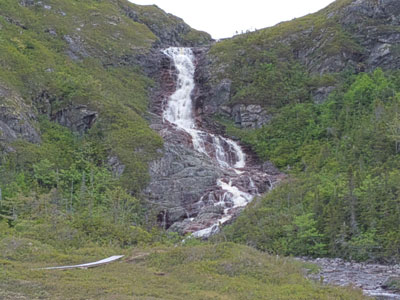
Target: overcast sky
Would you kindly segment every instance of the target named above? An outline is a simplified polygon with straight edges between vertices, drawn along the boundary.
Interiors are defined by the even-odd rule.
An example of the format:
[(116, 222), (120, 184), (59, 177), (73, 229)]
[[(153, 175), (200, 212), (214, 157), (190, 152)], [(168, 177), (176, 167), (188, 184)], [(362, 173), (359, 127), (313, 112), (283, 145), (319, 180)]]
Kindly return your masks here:
[(130, 0), (131, 2), (144, 5), (155, 4), (167, 12), (182, 18), (193, 28), (205, 31), (211, 34), (215, 39), (233, 36), (237, 30), (239, 32), (249, 30), (260, 29), (274, 25), (280, 22), (303, 16), (307, 14), (315, 12), (333, 2), (335, 0), (247, 0), (243, 1), (233, 0)]

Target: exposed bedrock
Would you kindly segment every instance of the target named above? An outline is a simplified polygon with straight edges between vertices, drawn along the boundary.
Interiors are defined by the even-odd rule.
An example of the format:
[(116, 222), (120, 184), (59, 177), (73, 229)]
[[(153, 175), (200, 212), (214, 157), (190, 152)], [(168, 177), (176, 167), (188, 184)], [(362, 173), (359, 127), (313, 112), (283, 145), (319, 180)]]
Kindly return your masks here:
[(214, 163), (199, 153), (192, 149), (191, 138), (184, 132), (176, 130), (173, 128), (165, 128), (159, 115), (152, 118), (153, 128), (158, 128), (160, 134), (164, 140), (164, 152), (162, 158), (151, 163), (150, 168), (151, 181), (146, 191), (150, 201), (160, 210), (159, 220), (167, 229), (174, 223), (198, 215), (201, 205), (198, 200), (215, 184), (216, 180), (221, 176), (221, 172), (216, 168)]
[(235, 124), (243, 128), (259, 128), (270, 121), (271, 116), (265, 108), (258, 104), (245, 104), (241, 103), (231, 104), (231, 93), (232, 81), (227, 78), (220, 80), (215, 79), (211, 66), (213, 63), (213, 58), (208, 53), (208, 48), (195, 48), (197, 59), (197, 67), (195, 75), (195, 79), (197, 84), (194, 94), (194, 99), (196, 107), (196, 116), (203, 127), (209, 127), (219, 131), (211, 117), (217, 115), (221, 115), (234, 121)]
[(18, 139), (22, 139), (34, 143), (40, 143), (40, 136), (38, 130), (36, 121), (37, 121), (33, 108), (29, 105), (18, 95), (0, 83), (0, 144), (5, 152), (12, 151), (10, 143)]
[[(169, 58), (160, 51), (143, 60), (144, 69), (149, 70), (158, 83), (152, 92), (151, 112), (150, 117), (151, 127), (158, 132), (164, 138), (164, 148), (162, 157), (150, 164), (150, 183), (145, 191), (146, 197), (156, 210), (159, 223), (164, 227), (182, 234), (199, 231), (209, 227), (225, 216), (235, 217), (244, 207), (234, 207), (234, 196), (222, 187), (229, 185), (237, 187), (238, 192), (253, 194), (263, 193), (269, 190), (274, 183), (282, 177), (281, 173), (277, 172), (270, 166), (263, 168), (260, 164), (257, 168), (248, 163), (238, 173), (232, 169), (222, 168), (217, 163), (217, 153), (214, 149), (217, 136), (213, 135), (221, 130), (212, 122), (204, 119), (202, 113), (204, 102), (198, 100), (202, 89), (201, 82), (196, 81), (196, 86), (193, 92), (194, 116), (198, 128), (201, 128), (203, 133), (202, 140), (207, 155), (194, 149), (193, 138), (189, 133), (162, 119), (169, 98), (175, 91), (177, 87), (177, 70)], [(234, 155), (230, 144), (223, 139), (219, 139), (219, 146), (225, 154), (228, 161), (237, 159), (228, 155)], [(194, 51), (196, 55), (195, 64), (199, 63), (199, 51)], [(264, 171), (271, 171), (275, 174), (268, 174)], [(252, 156), (249, 155), (247, 161), (251, 161)], [(159, 67), (154, 67), (155, 61)], [(149, 64), (153, 64), (153, 66), (145, 67)]]

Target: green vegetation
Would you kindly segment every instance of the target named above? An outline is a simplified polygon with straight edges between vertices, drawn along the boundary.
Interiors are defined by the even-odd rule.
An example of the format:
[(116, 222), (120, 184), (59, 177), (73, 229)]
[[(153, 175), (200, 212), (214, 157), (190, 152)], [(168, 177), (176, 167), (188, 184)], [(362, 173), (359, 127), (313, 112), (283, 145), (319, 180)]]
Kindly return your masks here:
[[(157, 31), (179, 25), (183, 22), (153, 6), (140, 7), (123, 0), (67, 0), (25, 1), (5, 0), (0, 2), (0, 91), (11, 91), (0, 96), (1, 106), (17, 113), (23, 112), (40, 134), (40, 144), (17, 139), (11, 143), (0, 141), (0, 298), (11, 299), (84, 299), (92, 298), (111, 299), (318, 299), (364, 299), (360, 291), (324, 286), (303, 278), (308, 265), (264, 253), (249, 247), (225, 242), (208, 243), (187, 239), (184, 245), (177, 234), (167, 233), (154, 226), (155, 217), (145, 203), (141, 192), (148, 182), (148, 163), (157, 158), (163, 145), (161, 137), (149, 128), (147, 120), (148, 91), (153, 84), (135, 63), (136, 55), (145, 55), (158, 40)], [(398, 224), (400, 213), (397, 198), (399, 135), (398, 106), (400, 81), (397, 73), (385, 74), (380, 71), (340, 80), (342, 74), (312, 76), (297, 60), (292, 49), (294, 44), (277, 42), (278, 37), (288, 38), (311, 25), (317, 32), (325, 26), (334, 38), (326, 41), (324, 50), (332, 57), (343, 51), (361, 51), (356, 43), (332, 20), (314, 16), (218, 44), (212, 50), (219, 60), (217, 65), (226, 64), (234, 82), (233, 102), (261, 103), (276, 113), (272, 123), (258, 131), (242, 131), (225, 120), (228, 132), (236, 135), (252, 146), (261, 158), (270, 159), (281, 168), (291, 170), (290, 179), (265, 198), (255, 202), (223, 235), (230, 240), (248, 244), (265, 251), (290, 255), (342, 255), (360, 260), (397, 258), (400, 240)], [(56, 114), (83, 105), (99, 114), (95, 124), (83, 134), (54, 123)], [(88, 262), (116, 254), (126, 254), (123, 261), (90, 270), (46, 271), (37, 269), (45, 266)], [(317, 87), (340, 83), (341, 87), (325, 104), (319, 106), (310, 102), (311, 91)], [(186, 44), (209, 42), (208, 34), (190, 29), (176, 38)], [(107, 162), (117, 158), (124, 170), (122, 177), (112, 170)], [(295, 49), (300, 50), (305, 44), (298, 44)], [(344, 0), (333, 5), (344, 5)]]
[(332, 73), (328, 63), (332, 65), (346, 57), (356, 57), (362, 55), (364, 49), (350, 33), (348, 28), (341, 26), (339, 9), (349, 4), (352, 0), (335, 1), (335, 2), (319, 12), (286, 22), (282, 22), (275, 26), (240, 35), (216, 44), (211, 48), (210, 53), (213, 58), (213, 80), (217, 81), (224, 78), (232, 79), (231, 105), (237, 103), (260, 104), (266, 107), (273, 112), (289, 104), (306, 102), (310, 100), (312, 92), (320, 87), (335, 86), (343, 74)]
[[(0, 221), (6, 221), (15, 235), (61, 249), (78, 249), (89, 243), (127, 247), (141, 243), (148, 243), (161, 238), (162, 234), (155, 230), (151, 231), (154, 219), (150, 210), (145, 210), (141, 192), (148, 182), (148, 163), (159, 156), (158, 151), (163, 145), (161, 137), (149, 128), (146, 118), (148, 103), (148, 90), (153, 84), (134, 63), (126, 63), (125, 58), (147, 53), (157, 38), (146, 25), (135, 22), (126, 16), (123, 7), (137, 8), (125, 1), (63, 1), (59, 0), (39, 1), (26, 1), (26, 6), (21, 5), (24, 1), (6, 1), (0, 2), (0, 87), (11, 92), (0, 98), (1, 104), (17, 114), (21, 112), (34, 117), (30, 120), (40, 133), (41, 141), (38, 145), (20, 139), (10, 144), (1, 142), (0, 171)], [(98, 112), (98, 117), (93, 127), (83, 134), (78, 134), (51, 121), (58, 111), (84, 104), (88, 109)], [(117, 157), (124, 169), (124, 174), (120, 177), (113, 173), (108, 164), (109, 157)]]
[(27, 237), (66, 247), (79, 247), (90, 241), (101, 243), (115, 243), (121, 246), (137, 244), (141, 240), (149, 240), (149, 234), (139, 227), (144, 225), (144, 215), (143, 206), (138, 199), (127, 193), (122, 184), (108, 169), (104, 163), (107, 154), (104, 148), (96, 142), (96, 137), (89, 135), (82, 137), (75, 136), (67, 129), (44, 119), (41, 122), (42, 141), (41, 145), (35, 145), (24, 142), (18, 142), (14, 144), (16, 152), (10, 154), (3, 161), (1, 171), (2, 200), (0, 204), (0, 215), (4, 217), (8, 216), (10, 224)]
[[(122, 180), (125, 187), (137, 193), (147, 181), (146, 172), (148, 160), (157, 157), (156, 150), (162, 147), (162, 141), (149, 127), (143, 117), (147, 109), (147, 89), (151, 82), (141, 74), (136, 66), (108, 66), (120, 56), (141, 53), (149, 48), (156, 38), (146, 26), (134, 22), (126, 17), (121, 17), (120, 9), (114, 2), (84, 1), (83, 3), (74, 1), (51, 1), (47, 4), (52, 8), (47, 10), (43, 6), (21, 7), (17, 1), (3, 1), (0, 5), (1, 38), (0, 60), (2, 67), (0, 73), (0, 82), (19, 93), (29, 103), (40, 111), (55, 112), (69, 106), (83, 104), (100, 113), (100, 118), (93, 130), (92, 136), (98, 135), (92, 142), (101, 145), (109, 152), (117, 156), (126, 167)], [(41, 97), (42, 93), (49, 94), (48, 103)]]
[[(149, 248), (140, 247), (123, 250), (113, 247), (99, 247), (92, 244), (75, 251), (60, 251), (48, 245), (24, 238), (3, 238), (0, 243), (0, 298), (65, 299), (65, 294), (70, 299), (187, 299), (337, 299), (364, 299), (361, 291), (323, 286), (305, 279), (302, 274), (307, 266), (289, 259), (269, 256), (248, 247), (228, 243), (178, 246), (179, 247), (161, 246)], [(50, 271), (36, 269), (44, 266), (88, 262), (103, 258), (117, 253), (126, 255), (122, 261), (92, 269), (84, 270)], [(4, 234), (4, 227), (0, 232)]]
[[(228, 77), (232, 81), (231, 102), (226, 104), (231, 106), (237, 103), (260, 104), (272, 117), (271, 122), (260, 129), (254, 130), (236, 128), (231, 121), (216, 116), (215, 120), (224, 126), (227, 134), (240, 138), (242, 142), (250, 146), (262, 161), (271, 161), (288, 175), (288, 179), (268, 195), (254, 202), (237, 220), (234, 224), (225, 228), (224, 233), (230, 241), (244, 243), (269, 252), (288, 255), (331, 256), (363, 261), (367, 260), (391, 262), (400, 260), (400, 250), (399, 159), (400, 126), (399, 115), (400, 95), (400, 72), (376, 70), (370, 73), (359, 72), (366, 67), (363, 63), (346, 65), (349, 57), (358, 57), (365, 51), (359, 43), (363, 38), (354, 38), (368, 26), (376, 26), (378, 31), (389, 30), (376, 19), (366, 17), (356, 28), (342, 22), (345, 17), (340, 10), (353, 0), (336, 1), (320, 12), (218, 43), (211, 48), (213, 83)], [(322, 88), (335, 89), (323, 103), (315, 103), (313, 97), (315, 90)]]
[(211, 49), (211, 53), (217, 57), (219, 61), (215, 65), (216, 70), (219, 65), (228, 65), (222, 76), (227, 76), (233, 80), (232, 103), (257, 103), (268, 106), (278, 108), (293, 102), (301, 102), (310, 98), (310, 91), (308, 87), (311, 79), (303, 66), (296, 61), (290, 53), (290, 48), (282, 44), (273, 49), (262, 47), (267, 50), (261, 50), (250, 41), (242, 37), (238, 37), (231, 40), (217, 44)]
[[(323, 76), (309, 74), (309, 70), (315, 71), (315, 67), (320, 67), (327, 61), (339, 58), (343, 55), (354, 56), (360, 55), (363, 49), (358, 43), (340, 24), (338, 20), (340, 16), (334, 12), (353, 1), (349, 0), (335, 2), (320, 12), (287, 22), (281, 23), (275, 26), (235, 37), (216, 44), (211, 49), (210, 53), (215, 59), (213, 69), (216, 79), (229, 78), (233, 81), (232, 92), (232, 103), (258, 103), (273, 109), (280, 108), (288, 104), (309, 101), (311, 92), (315, 89), (329, 82), (333, 85), (338, 81), (338, 74), (331, 74)], [(301, 64), (300, 61), (302, 56), (307, 56), (307, 65)]]
[[(155, 5), (136, 5), (132, 4), (131, 7), (133, 7), (138, 14), (136, 15), (137, 21), (146, 25), (154, 32), (167, 32), (172, 31), (173, 28), (181, 27), (183, 20), (177, 17), (167, 13), (161, 10)], [(209, 44), (211, 38), (209, 34), (205, 32), (199, 31), (188, 27), (186, 31), (179, 32), (174, 38), (178, 40), (183, 45), (187, 46)]]
[(265, 197), (254, 202), (234, 224), (225, 229), (225, 233), (230, 240), (249, 244), (266, 251), (288, 255), (335, 256), (360, 260), (370, 260), (393, 261), (400, 259), (400, 242), (399, 167), (399, 113), (400, 99), (399, 72), (385, 73), (379, 69), (370, 74), (361, 74), (348, 77), (323, 104), (301, 103), (287, 105), (277, 113), (269, 125), (255, 131), (242, 132), (241, 138), (251, 145), (261, 158), (269, 159), (289, 174), (289, 179)]

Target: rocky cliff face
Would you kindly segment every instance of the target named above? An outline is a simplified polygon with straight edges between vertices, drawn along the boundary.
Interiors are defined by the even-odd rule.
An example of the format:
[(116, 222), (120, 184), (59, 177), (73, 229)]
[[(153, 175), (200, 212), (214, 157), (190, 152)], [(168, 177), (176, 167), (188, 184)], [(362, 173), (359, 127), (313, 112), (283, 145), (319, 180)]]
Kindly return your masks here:
[[(151, 181), (145, 192), (151, 204), (153, 204), (158, 213), (158, 222), (165, 228), (169, 228), (175, 223), (198, 215), (202, 208), (201, 197), (209, 190), (215, 188), (215, 181), (222, 175), (219, 169), (215, 167), (214, 163), (199, 153), (193, 150), (191, 137), (184, 133), (164, 125), (160, 116), (153, 116), (152, 121), (152, 127), (158, 130), (164, 141), (164, 150), (161, 158), (150, 163), (150, 173)], [(184, 229), (176, 225), (174, 228), (183, 233)]]
[[(395, 69), (400, 67), (400, 54), (398, 50), (400, 42), (400, 35), (399, 31), (400, 21), (400, 7), (398, 1), (392, 0), (379, 0), (375, 1), (359, 0), (353, 2), (336, 13), (341, 22), (342, 26), (356, 39), (363, 49), (363, 55), (360, 61), (366, 70), (372, 70), (378, 67), (386, 69)], [(333, 13), (332, 17), (336, 16)]]
[[(332, 72), (339, 72), (349, 67), (361, 71), (372, 70), (378, 67), (388, 69), (395, 69), (399, 67), (400, 59), (399, 54), (396, 48), (400, 42), (400, 36), (398, 30), (400, 12), (398, 2), (394, 0), (358, 0), (354, 1), (348, 1), (348, 5), (336, 8), (339, 2), (335, 3), (318, 13), (326, 18), (327, 28), (316, 33), (314, 26), (302, 30), (284, 37), (281, 41), (293, 48), (296, 57), (312, 72), (322, 74)], [(341, 45), (340, 52), (325, 47), (339, 39), (339, 34), (347, 35), (347, 46)], [(338, 26), (341, 26), (340, 30), (334, 31), (332, 27), (332, 22), (338, 22)], [(311, 42), (310, 44), (301, 42), (300, 39)]]
[[(193, 138), (190, 134), (163, 120), (163, 113), (166, 108), (169, 97), (176, 90), (177, 71), (171, 60), (160, 51), (148, 55), (146, 60), (141, 60), (146, 70), (150, 71), (158, 83), (152, 92), (151, 111), (151, 127), (161, 135), (164, 141), (164, 148), (161, 158), (150, 163), (150, 183), (145, 192), (147, 198), (157, 213), (159, 222), (163, 227), (183, 234), (200, 230), (212, 226), (225, 214), (223, 205), (218, 205), (226, 192), (217, 183), (220, 178), (231, 179), (241, 191), (252, 193), (256, 191), (260, 193), (266, 192), (283, 175), (278, 171), (251, 164), (251, 154), (247, 160), (250, 167), (241, 170), (240, 176), (231, 170), (224, 169), (219, 166), (215, 157), (205, 155), (194, 148)], [(193, 96), (194, 113), (197, 126), (207, 132), (215, 133), (222, 132), (212, 121), (208, 121), (202, 118), (204, 101), (210, 101), (210, 99), (202, 99), (202, 89), (204, 85), (199, 80), (199, 74), (196, 74), (197, 81)], [(258, 124), (257, 114), (261, 113), (257, 107), (238, 107), (238, 112), (240, 116), (240, 109), (246, 110), (241, 112), (247, 119), (241, 121), (249, 120), (248, 125)], [(200, 64), (205, 48), (193, 48), (196, 58), (196, 65)], [(237, 215), (243, 207), (233, 209), (230, 214)], [(214, 141), (207, 141), (205, 147), (212, 149)], [(210, 103), (210, 105), (217, 109), (218, 103)], [(154, 66), (158, 66), (157, 71)]]
[(258, 104), (236, 103), (232, 104), (231, 100), (232, 92), (232, 80), (229, 78), (217, 79), (216, 73), (224, 71), (214, 69), (215, 57), (209, 54), (209, 48), (197, 48), (196, 51), (198, 59), (198, 68), (195, 75), (196, 76), (197, 88), (194, 95), (194, 100), (196, 107), (196, 113), (200, 121), (204, 127), (213, 128), (218, 131), (218, 128), (215, 128), (216, 124), (212, 121), (212, 116), (219, 115), (232, 119), (236, 125), (242, 128), (247, 128), (254, 129), (259, 128), (268, 123), (271, 117), (266, 108)]

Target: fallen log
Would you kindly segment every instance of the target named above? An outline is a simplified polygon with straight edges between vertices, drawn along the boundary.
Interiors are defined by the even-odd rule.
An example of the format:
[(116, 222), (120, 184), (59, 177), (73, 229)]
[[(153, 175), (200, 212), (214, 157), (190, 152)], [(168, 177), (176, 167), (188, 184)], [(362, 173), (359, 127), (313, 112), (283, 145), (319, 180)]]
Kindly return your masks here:
[(123, 255), (119, 255), (115, 256), (112, 256), (108, 258), (94, 262), (76, 265), (63, 266), (51, 267), (41, 268), (38, 270), (57, 270), (76, 269), (83, 269), (92, 268), (107, 264), (115, 261), (120, 259), (125, 256)]

